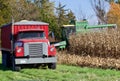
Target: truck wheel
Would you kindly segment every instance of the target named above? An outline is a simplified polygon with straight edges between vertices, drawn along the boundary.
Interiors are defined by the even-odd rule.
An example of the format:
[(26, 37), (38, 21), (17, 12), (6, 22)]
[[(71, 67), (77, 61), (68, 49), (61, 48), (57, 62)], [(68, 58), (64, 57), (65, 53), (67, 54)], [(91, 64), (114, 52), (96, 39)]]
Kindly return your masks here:
[(2, 52), (2, 65), (6, 67), (10, 67), (11, 65), (10, 55), (9, 52), (3, 51)]
[(20, 71), (21, 69), (21, 67), (16, 65), (15, 63), (15, 59), (13, 55), (12, 57), (12, 70), (15, 71)]
[(56, 69), (56, 63), (50, 63), (49, 65), (48, 63), (48, 68), (51, 69)]
[(16, 66), (12, 67), (12, 70), (15, 71), (20, 71), (21, 69), (21, 67), (19, 66)]
[(19, 66), (15, 66), (14, 72), (15, 71), (20, 71), (21, 69), (21, 67)]
[(7, 57), (7, 55), (3, 50), (2, 53), (2, 65), (6, 67), (7, 67), (7, 59), (6, 61)]

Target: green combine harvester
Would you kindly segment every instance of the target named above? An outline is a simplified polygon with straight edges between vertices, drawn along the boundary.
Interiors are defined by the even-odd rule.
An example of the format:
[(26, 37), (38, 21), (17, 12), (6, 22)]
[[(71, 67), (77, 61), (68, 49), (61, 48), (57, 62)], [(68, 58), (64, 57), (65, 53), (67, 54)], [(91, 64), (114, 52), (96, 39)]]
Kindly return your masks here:
[(117, 25), (116, 24), (112, 24), (98, 25), (89, 25), (87, 21), (83, 21), (79, 22), (77, 21), (76, 20), (75, 25), (64, 25), (60, 28), (62, 28), (62, 41), (58, 43), (57, 43), (54, 45), (60, 49), (64, 49), (69, 46), (69, 36), (74, 34), (81, 33), (93, 32), (97, 32), (102, 31), (108, 29), (113, 29), (117, 28)]

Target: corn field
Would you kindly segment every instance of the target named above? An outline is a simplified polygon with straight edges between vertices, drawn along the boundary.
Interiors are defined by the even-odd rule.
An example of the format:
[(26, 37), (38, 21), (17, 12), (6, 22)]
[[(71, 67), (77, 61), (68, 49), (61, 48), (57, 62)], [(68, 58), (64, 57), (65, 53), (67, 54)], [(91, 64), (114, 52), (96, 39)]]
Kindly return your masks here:
[(111, 69), (115, 69), (120, 70), (120, 59), (110, 58), (104, 58), (98, 57), (84, 56), (80, 56), (75, 54), (71, 54), (73, 55), (66, 53), (68, 52), (58, 52), (57, 56), (58, 58), (58, 63), (60, 64), (64, 64), (76, 66), (87, 67), (98, 68), (109, 69), (107, 68)]
[(120, 32), (116, 30), (110, 30), (106, 32), (106, 31), (101, 32), (87, 33), (75, 35), (70, 37), (69, 41), (70, 43), (70, 47), (68, 51), (64, 52), (58, 52), (58, 63), (63, 64), (73, 65), (82, 66), (92, 67), (103, 68), (108, 68), (112, 69), (112, 68), (116, 69), (120, 69)]
[(70, 40), (70, 48), (69, 52), (72, 52), (70, 53), (80, 55), (82, 56), (86, 56), (88, 55), (94, 57), (98, 56), (96, 57), (109, 58), (107, 57), (112, 58), (119, 58), (120, 56), (120, 32), (116, 30), (108, 30), (110, 31), (97, 32), (91, 33), (79, 34), (75, 36), (71, 36), (69, 42)]

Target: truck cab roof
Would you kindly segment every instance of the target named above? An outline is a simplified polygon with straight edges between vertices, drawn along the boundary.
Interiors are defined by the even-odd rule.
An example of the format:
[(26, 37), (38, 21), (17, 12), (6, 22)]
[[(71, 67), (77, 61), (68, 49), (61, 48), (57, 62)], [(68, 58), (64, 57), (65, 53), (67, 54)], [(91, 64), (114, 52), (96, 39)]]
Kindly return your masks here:
[(11, 23), (13, 22), (6, 24), (2, 25), (0, 28), (7, 27), (13, 24), (14, 25), (49, 25), (49, 24), (44, 22), (38, 21), (32, 21), (24, 20), (20, 20), (22, 21)]

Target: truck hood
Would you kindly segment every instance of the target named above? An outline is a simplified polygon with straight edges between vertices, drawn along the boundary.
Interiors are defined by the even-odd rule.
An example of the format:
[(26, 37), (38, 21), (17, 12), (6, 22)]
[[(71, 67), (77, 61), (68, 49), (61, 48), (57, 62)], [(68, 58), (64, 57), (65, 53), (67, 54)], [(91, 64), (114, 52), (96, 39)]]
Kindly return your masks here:
[(21, 39), (17, 40), (20, 41), (24, 43), (35, 42), (44, 42), (48, 43), (49, 42), (48, 39), (42, 39), (32, 38), (30, 39)]

